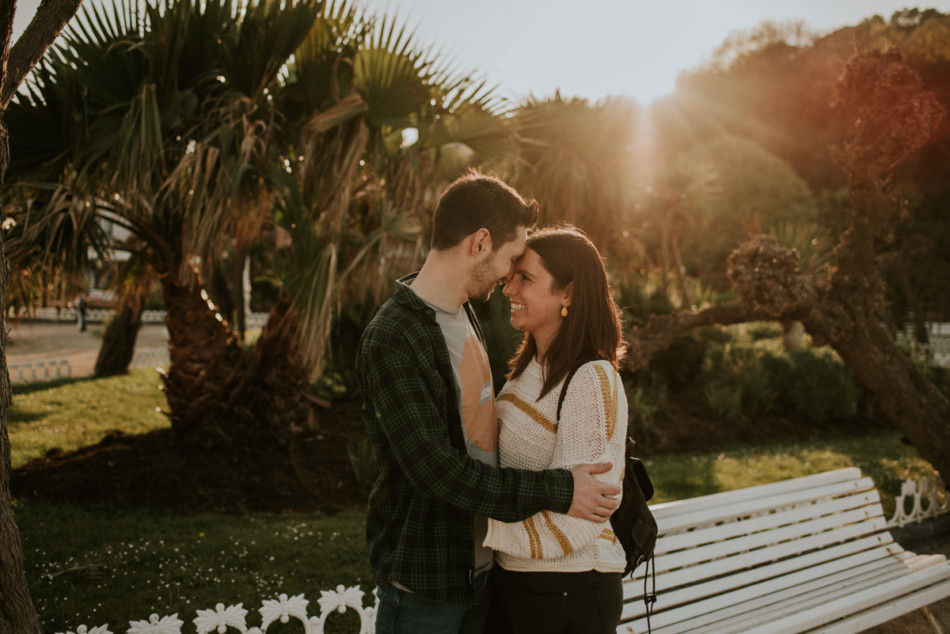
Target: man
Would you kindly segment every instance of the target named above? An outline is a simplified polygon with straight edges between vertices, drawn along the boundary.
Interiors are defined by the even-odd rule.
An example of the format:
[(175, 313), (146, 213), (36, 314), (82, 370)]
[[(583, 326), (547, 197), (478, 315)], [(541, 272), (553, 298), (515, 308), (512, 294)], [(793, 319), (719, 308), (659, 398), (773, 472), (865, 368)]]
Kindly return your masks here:
[(497, 468), (497, 424), (491, 375), (477, 319), (468, 303), (470, 299), (487, 300), (496, 286), (505, 282), (524, 249), (527, 230), (537, 221), (537, 202), (526, 203), (516, 191), (498, 179), (471, 171), (450, 185), (440, 199), (434, 217), (431, 249), (420, 271), (398, 281), (393, 297), (382, 307), (364, 333), (357, 353), (356, 366), (363, 398), (363, 417), (381, 472), (370, 494), (366, 534), (380, 602), (376, 626), (378, 634), (393, 632), (480, 632), (487, 612), (487, 572), (493, 565), (493, 552), (482, 546), (487, 516), (504, 521), (519, 521), (546, 509), (604, 523), (616, 507), (619, 488), (598, 482), (591, 475), (608, 471), (610, 465), (583, 465), (571, 470), (535, 472)]

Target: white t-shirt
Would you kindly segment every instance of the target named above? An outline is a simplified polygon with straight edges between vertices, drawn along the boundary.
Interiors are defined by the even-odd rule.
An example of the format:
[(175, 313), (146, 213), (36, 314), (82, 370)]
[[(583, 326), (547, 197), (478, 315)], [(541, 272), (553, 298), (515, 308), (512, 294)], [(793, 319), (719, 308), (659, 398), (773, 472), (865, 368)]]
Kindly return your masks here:
[[(463, 306), (453, 310), (426, 303), (435, 310), (436, 320), (442, 331), (448, 350), (455, 379), (456, 392), (468, 455), (486, 464), (498, 466), (498, 422), (495, 406), (493, 384), (488, 356)], [(494, 551), (482, 544), (487, 531), (487, 517), (475, 513), (475, 575), (490, 569), (494, 561)]]

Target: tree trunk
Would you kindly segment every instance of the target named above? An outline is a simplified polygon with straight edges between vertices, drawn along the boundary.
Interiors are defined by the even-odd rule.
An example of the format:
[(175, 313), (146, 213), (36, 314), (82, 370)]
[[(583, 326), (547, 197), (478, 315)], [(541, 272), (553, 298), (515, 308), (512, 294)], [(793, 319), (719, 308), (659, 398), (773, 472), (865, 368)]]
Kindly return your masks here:
[(896, 346), (887, 331), (880, 324), (872, 323), (864, 331), (853, 331), (849, 337), (833, 342), (833, 346), (859, 382), (875, 395), (883, 413), (902, 431), (924, 459), (930, 462), (946, 480), (950, 474), (950, 402), (921, 373)]
[(95, 366), (95, 376), (103, 377), (126, 374), (133, 357), (138, 333), (142, 325), (142, 312), (141, 308), (136, 309), (132, 306), (122, 304), (106, 328)]
[(299, 329), (297, 320), (288, 297), (282, 293), (270, 312), (267, 322), (255, 346), (253, 381), (262, 388), (267, 400), (270, 429), (285, 444), (294, 433), (312, 422), (309, 416), (310, 410), (304, 399), (304, 393), (308, 383), (309, 373), (297, 353)]
[[(5, 355), (6, 343), (6, 294), (8, 273), (1, 231), (0, 232), (0, 633), (42, 634), (39, 618), (32, 604), (24, 571), (21, 539), (12, 514), (9, 481), (11, 466), (11, 451), (7, 424), (11, 395), (8, 369)], [(81, 0), (44, 0), (25, 31), (11, 50), (10, 45), (16, 2), (4, 0), (0, 5), (0, 193), (10, 158), (7, 130), (3, 121), (5, 108), (23, 80), (75, 13)], [(0, 208), (0, 222), (4, 219)]]
[[(11, 390), (5, 352), (7, 342), (5, 322), (6, 311), (7, 264), (0, 231), (0, 632), (14, 632), (26, 634), (42, 634), (40, 622), (32, 603), (25, 575), (20, 535), (12, 514), (9, 481), (12, 464), (7, 422), (11, 396)], [(3, 176), (9, 163), (7, 131), (2, 121), (2, 108), (0, 108), (0, 190), (2, 190)]]
[(308, 411), (302, 396), (309, 377), (296, 352), (298, 342), (296, 321), (287, 298), (283, 298), (272, 311), (268, 324), (256, 346), (253, 358), (241, 347), (237, 337), (202, 294), (200, 280), (195, 276), (191, 282), (183, 282), (167, 274), (161, 277), (164, 296), (171, 362), (164, 379), (172, 426), (178, 435), (187, 441), (209, 448), (229, 444), (252, 446), (264, 442), (287, 442), (294, 431), (306, 425)]
[(243, 391), (242, 378), (250, 370), (250, 359), (202, 289), (196, 272), (189, 282), (177, 278), (177, 268), (172, 267), (172, 272), (160, 275), (166, 312), (165, 321), (169, 336), (170, 369), (164, 375), (165, 391), (170, 410), (169, 415), (173, 429), (184, 440), (210, 448), (221, 444), (258, 442), (262, 440), (265, 421), (247, 415), (247, 408), (240, 405), (254, 396)]

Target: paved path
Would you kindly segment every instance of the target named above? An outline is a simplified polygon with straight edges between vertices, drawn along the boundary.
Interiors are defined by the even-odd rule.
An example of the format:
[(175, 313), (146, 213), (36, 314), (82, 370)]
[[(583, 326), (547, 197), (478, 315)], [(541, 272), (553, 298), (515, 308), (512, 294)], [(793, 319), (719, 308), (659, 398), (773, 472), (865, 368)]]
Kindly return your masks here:
[[(8, 365), (26, 362), (34, 363), (38, 361), (51, 362), (68, 359), (71, 377), (92, 376), (104, 331), (104, 323), (88, 323), (86, 331), (80, 333), (75, 322), (28, 321), (11, 321), (6, 322), (9, 330), (6, 352)], [(136, 352), (153, 351), (160, 352), (167, 350), (167, 332), (163, 324), (144, 324), (139, 332), (136, 345)]]

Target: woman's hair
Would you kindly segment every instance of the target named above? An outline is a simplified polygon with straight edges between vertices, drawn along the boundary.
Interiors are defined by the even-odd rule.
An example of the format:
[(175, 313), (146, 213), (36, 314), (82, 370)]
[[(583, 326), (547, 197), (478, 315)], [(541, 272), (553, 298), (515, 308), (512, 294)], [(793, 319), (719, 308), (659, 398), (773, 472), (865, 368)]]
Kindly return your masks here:
[[(573, 282), (572, 299), (569, 311), (545, 356), (541, 398), (562, 380), (573, 369), (584, 363), (595, 360), (608, 360), (617, 368), (627, 348), (623, 341), (619, 310), (612, 297), (604, 263), (596, 247), (582, 231), (570, 225), (557, 225), (538, 230), (527, 238), (526, 246), (538, 254), (544, 267), (553, 277), (552, 292), (562, 290)], [(537, 352), (536, 342), (530, 333), (525, 333), (522, 343), (515, 355), (509, 362), (509, 380), (520, 376)]]

